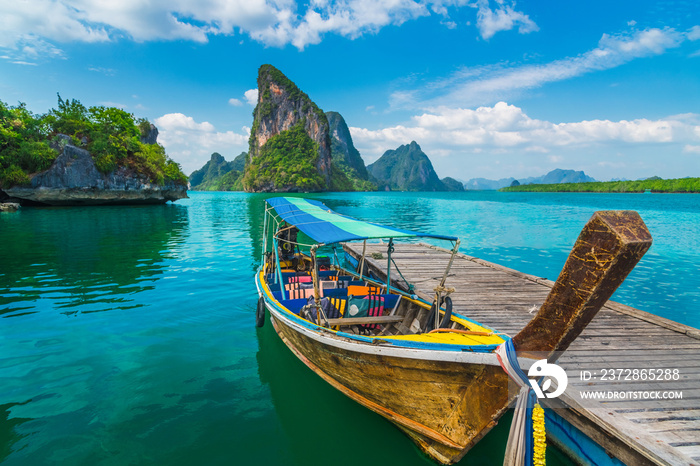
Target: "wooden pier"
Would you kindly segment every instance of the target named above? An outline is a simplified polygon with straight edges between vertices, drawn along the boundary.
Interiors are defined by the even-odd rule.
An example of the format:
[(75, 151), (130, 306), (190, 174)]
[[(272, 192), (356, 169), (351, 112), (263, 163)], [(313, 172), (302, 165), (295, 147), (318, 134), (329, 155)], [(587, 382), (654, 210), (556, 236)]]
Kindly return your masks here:
[[(558, 400), (566, 405), (555, 412), (605, 449), (608, 454), (629, 465), (650, 464), (677, 465), (700, 464), (700, 331), (619, 303), (609, 301), (558, 361), (564, 369), (599, 370), (617, 368), (642, 369), (678, 369), (680, 379), (671, 385), (637, 380), (630, 382), (591, 382), (569, 376), (569, 388)], [(525, 326), (543, 303), (554, 282), (546, 279), (526, 274), (464, 254), (458, 254), (451, 268), (446, 285), (457, 289), (451, 296), (455, 312), (512, 336)], [(392, 256), (403, 277), (415, 286), (415, 294), (431, 302), (450, 257), (449, 250), (422, 244), (395, 244)], [(571, 394), (587, 390), (618, 390), (655, 391), (665, 388), (678, 389), (682, 390), (682, 403), (677, 400), (639, 400), (631, 409), (629, 401), (622, 405), (608, 400), (577, 402)], [(386, 244), (367, 244), (366, 261), (371, 271), (386, 280)], [(362, 253), (362, 244), (345, 244), (345, 251), (358, 259)], [(405, 282), (392, 266), (392, 286), (405, 289)]]

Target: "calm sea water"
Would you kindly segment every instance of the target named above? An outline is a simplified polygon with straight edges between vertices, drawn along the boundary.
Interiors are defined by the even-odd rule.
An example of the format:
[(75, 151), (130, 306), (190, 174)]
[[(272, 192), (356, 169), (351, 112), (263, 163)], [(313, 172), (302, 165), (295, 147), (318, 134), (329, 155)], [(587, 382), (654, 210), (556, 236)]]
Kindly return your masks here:
[[(291, 465), (431, 465), (399, 430), (378, 416), (347, 399), (312, 373), (283, 346), (268, 323), (261, 329), (254, 328), (255, 289), (252, 278), (259, 256), (264, 196), (239, 193), (190, 193), (191, 199), (164, 206), (28, 209), (0, 214), (0, 462), (4, 465), (135, 465), (268, 464)], [(581, 228), (596, 209), (638, 209), (654, 237), (654, 245), (613, 299), (693, 326), (700, 327), (700, 197), (696, 195), (645, 195), (481, 193), (447, 194), (364, 193), (314, 195), (341, 213), (397, 226), (462, 237), (463, 252), (554, 280)], [(509, 422), (507, 418), (472, 451), (463, 464), (501, 464)], [(550, 447), (548, 464), (568, 464), (561, 454)]]

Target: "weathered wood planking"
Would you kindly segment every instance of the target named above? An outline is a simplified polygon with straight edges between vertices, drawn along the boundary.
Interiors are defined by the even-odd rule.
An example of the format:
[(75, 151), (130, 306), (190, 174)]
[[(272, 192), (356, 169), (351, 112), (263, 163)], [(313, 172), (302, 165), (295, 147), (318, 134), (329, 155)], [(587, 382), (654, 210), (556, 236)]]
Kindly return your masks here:
[[(557, 410), (561, 416), (604, 447), (610, 454), (629, 464), (662, 464), (677, 465), (700, 464), (700, 330), (608, 300), (604, 307), (558, 361), (566, 368), (679, 368), (683, 378), (677, 386), (683, 390), (683, 397), (698, 406), (691, 410), (674, 408), (674, 401), (649, 400), (637, 403), (634, 410), (612, 402), (598, 402), (595, 408), (581, 406), (569, 397), (564, 398), (567, 410)], [(554, 282), (545, 278), (526, 274), (470, 256), (459, 254), (453, 263), (446, 285), (457, 290), (451, 294), (455, 311), (501, 332), (514, 336), (530, 321), (547, 296)], [(422, 243), (418, 244), (395, 244), (392, 257), (407, 281), (414, 284), (416, 293), (430, 302), (449, 260), (449, 251)], [(386, 278), (386, 244), (367, 244), (366, 259), (368, 266), (381, 277)], [(345, 249), (356, 258), (362, 253), (362, 244), (346, 244)], [(635, 383), (634, 390), (658, 390), (660, 385), (652, 383)], [(585, 382), (570, 378), (570, 389), (584, 390), (590, 388)], [(392, 266), (392, 286), (401, 287), (405, 282)], [(620, 389), (620, 384), (596, 384), (595, 389)]]

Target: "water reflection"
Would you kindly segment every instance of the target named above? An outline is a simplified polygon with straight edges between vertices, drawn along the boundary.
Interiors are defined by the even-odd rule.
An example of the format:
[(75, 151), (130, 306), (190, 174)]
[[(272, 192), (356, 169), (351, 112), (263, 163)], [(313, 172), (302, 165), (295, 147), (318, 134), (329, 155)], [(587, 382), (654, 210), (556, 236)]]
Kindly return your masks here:
[(0, 315), (7, 317), (39, 312), (41, 300), (48, 300), (51, 309), (60, 309), (65, 313), (77, 312), (76, 307), (80, 305), (80, 312), (94, 312), (116, 308), (123, 309), (135, 306), (128, 296), (141, 290), (152, 288), (152, 283), (161, 274), (172, 248), (182, 243), (187, 227), (187, 207), (178, 205), (92, 208), (70, 208), (24, 209), (14, 215), (0, 215), (0, 244), (7, 246), (0, 249)]
[(13, 418), (10, 413), (12, 407), (22, 404), (20, 403), (9, 403), (0, 405), (0, 464), (12, 453), (13, 447), (25, 436), (17, 432), (18, 428), (24, 423), (31, 419), (17, 418)]

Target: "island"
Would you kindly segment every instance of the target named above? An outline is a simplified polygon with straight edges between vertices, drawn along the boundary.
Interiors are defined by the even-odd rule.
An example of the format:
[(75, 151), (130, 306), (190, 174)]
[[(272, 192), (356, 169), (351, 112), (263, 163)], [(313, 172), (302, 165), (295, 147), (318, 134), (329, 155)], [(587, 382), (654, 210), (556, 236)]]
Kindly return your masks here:
[(531, 184), (505, 187), (498, 190), (502, 192), (582, 192), (615, 193), (700, 193), (700, 178), (663, 179), (656, 177), (643, 180), (628, 181), (591, 182), (579, 183), (543, 184)]
[(163, 147), (157, 143), (158, 129), (145, 119), (137, 119), (130, 113), (114, 107), (95, 106), (87, 108), (75, 99), (64, 100), (58, 94), (58, 107), (43, 115), (35, 115), (27, 109), (25, 104), (9, 106), (0, 100), (0, 202), (12, 202), (31, 206), (58, 205), (154, 204), (186, 198), (188, 179), (177, 164), (167, 156)]

